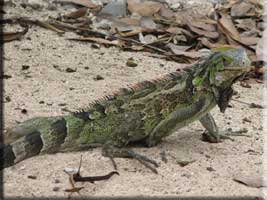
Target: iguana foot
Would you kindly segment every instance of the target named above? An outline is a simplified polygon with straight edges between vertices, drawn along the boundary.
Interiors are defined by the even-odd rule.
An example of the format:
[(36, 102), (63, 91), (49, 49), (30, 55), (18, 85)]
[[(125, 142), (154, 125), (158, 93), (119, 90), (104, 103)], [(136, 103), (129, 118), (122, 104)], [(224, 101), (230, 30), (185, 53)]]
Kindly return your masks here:
[(102, 150), (102, 155), (110, 158), (114, 167), (114, 169), (117, 169), (117, 166), (115, 161), (113, 158), (117, 157), (126, 158), (130, 158), (138, 160), (138, 161), (153, 172), (157, 174), (157, 172), (156, 168), (159, 166), (157, 162), (149, 158), (148, 157), (135, 152), (132, 150), (128, 148), (120, 148), (108, 145), (104, 145), (103, 149)]
[(218, 143), (223, 141), (224, 140), (228, 139), (232, 141), (234, 141), (235, 140), (231, 137), (237, 136), (252, 137), (249, 135), (245, 134), (243, 134), (248, 132), (248, 130), (244, 128), (236, 131), (232, 131), (231, 129), (217, 133), (212, 133), (212, 134), (209, 132), (204, 132), (202, 135), (202, 140), (205, 141), (212, 143)]

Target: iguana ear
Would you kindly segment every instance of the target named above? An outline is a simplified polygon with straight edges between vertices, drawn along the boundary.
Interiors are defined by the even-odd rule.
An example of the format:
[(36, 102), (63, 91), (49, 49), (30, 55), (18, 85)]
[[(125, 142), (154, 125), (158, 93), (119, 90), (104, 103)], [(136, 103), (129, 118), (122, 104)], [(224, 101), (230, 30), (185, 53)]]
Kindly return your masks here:
[(214, 87), (212, 88), (215, 99), (217, 104), (220, 109), (221, 112), (224, 113), (233, 94), (233, 89), (230, 87), (229, 87), (225, 89), (217, 88), (218, 87)]

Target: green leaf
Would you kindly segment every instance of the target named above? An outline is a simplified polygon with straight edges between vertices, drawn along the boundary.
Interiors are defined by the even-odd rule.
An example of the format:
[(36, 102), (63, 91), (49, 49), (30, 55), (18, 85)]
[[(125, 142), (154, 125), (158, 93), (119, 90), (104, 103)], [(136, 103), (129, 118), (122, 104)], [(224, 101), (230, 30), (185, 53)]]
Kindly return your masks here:
[(203, 81), (204, 81), (204, 77), (197, 77), (193, 79), (193, 85), (198, 87), (198, 86), (202, 85)]
[(215, 70), (216, 72), (215, 68), (211, 68), (210, 70), (209, 79), (211, 84), (213, 84), (215, 80)]
[(219, 62), (221, 63), (218, 63), (216, 67), (217, 69), (217, 71), (223, 71), (224, 70), (224, 66), (223, 62)]

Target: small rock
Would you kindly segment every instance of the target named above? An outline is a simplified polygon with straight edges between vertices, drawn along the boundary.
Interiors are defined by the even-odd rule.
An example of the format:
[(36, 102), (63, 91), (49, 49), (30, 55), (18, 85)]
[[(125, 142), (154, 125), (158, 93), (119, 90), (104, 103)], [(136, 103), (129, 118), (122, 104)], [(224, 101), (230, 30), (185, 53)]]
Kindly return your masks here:
[(71, 68), (68, 67), (66, 70), (67, 71), (65, 72), (72, 73), (77, 71), (76, 67), (75, 69)]
[(33, 49), (33, 45), (29, 42), (26, 42), (22, 44), (20, 48), (21, 50), (25, 51), (29, 51)]
[(96, 43), (92, 43), (91, 46), (91, 48), (98, 49), (100, 49), (101, 45)]
[(267, 27), (267, 23), (265, 22), (260, 22), (257, 24), (257, 28), (261, 30), (262, 31), (264, 31)]
[(96, 81), (99, 80), (103, 80), (105, 78), (100, 75), (96, 75), (93, 79)]
[(22, 70), (26, 70), (30, 68), (30, 66), (28, 65), (22, 65)]
[(138, 66), (137, 62), (136, 64), (133, 58), (129, 58), (126, 63), (127, 66), (130, 67), (137, 67)]
[(0, 75), (0, 79), (8, 79), (13, 77), (11, 75), (3, 74), (4, 75)]
[(171, 4), (170, 7), (171, 9), (176, 10), (180, 8), (181, 7), (181, 3), (177, 2), (178, 3)]
[(53, 180), (53, 183), (58, 184), (56, 183), (60, 183), (60, 180), (56, 178)]
[(23, 114), (27, 114), (27, 110), (25, 109), (21, 109), (21, 113)]
[(207, 158), (211, 158), (211, 156), (207, 154), (205, 154), (206, 159)]
[(242, 119), (243, 123), (248, 122), (249, 123), (253, 122), (251, 120), (246, 117)]
[(64, 103), (59, 103), (58, 106), (66, 106), (68, 104)]
[(43, 101), (39, 101), (39, 104), (44, 104), (46, 102)]
[(7, 103), (11, 101), (11, 99), (8, 95), (7, 97), (6, 95), (4, 103)]
[(180, 165), (182, 167), (184, 167), (196, 161), (197, 160), (189, 160), (183, 159), (185, 160), (177, 160), (176, 163)]
[(32, 175), (28, 175), (27, 178), (31, 179), (35, 179), (33, 180), (37, 179), (37, 176)]
[(56, 192), (60, 190), (60, 187), (56, 187), (58, 186), (54, 187), (53, 186), (53, 191)]
[(21, 6), (24, 8), (28, 7), (32, 7), (30, 8), (37, 10), (41, 10), (45, 5), (43, 1), (37, 0), (22, 0)]
[(206, 169), (211, 172), (213, 171), (217, 171), (215, 169), (211, 167), (207, 167)]
[(192, 174), (190, 173), (185, 173), (187, 172), (183, 173), (182, 172), (181, 177), (185, 177), (188, 178), (192, 177)]

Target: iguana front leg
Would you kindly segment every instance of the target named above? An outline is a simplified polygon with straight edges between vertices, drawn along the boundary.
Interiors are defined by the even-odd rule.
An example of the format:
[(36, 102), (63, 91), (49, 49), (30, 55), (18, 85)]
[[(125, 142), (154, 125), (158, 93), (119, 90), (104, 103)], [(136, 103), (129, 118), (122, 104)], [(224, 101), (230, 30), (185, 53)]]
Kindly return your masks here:
[(146, 156), (139, 154), (128, 148), (122, 147), (124, 148), (117, 147), (114, 145), (108, 143), (104, 145), (102, 149), (102, 155), (110, 158), (115, 169), (117, 168), (117, 166), (113, 158), (119, 157), (122, 158), (130, 158), (138, 160), (138, 161), (153, 172), (157, 174), (157, 172), (156, 168), (158, 167), (158, 163), (155, 161), (151, 159)]
[(233, 139), (229, 136), (249, 136), (241, 133), (246, 132), (245, 130), (234, 131), (228, 130), (224, 131), (220, 131), (217, 125), (216, 124), (214, 119), (210, 113), (208, 113), (205, 115), (199, 120), (204, 127), (207, 131), (203, 133), (203, 140), (206, 141), (213, 143), (216, 143), (220, 142), (224, 139), (229, 139), (233, 141)]

